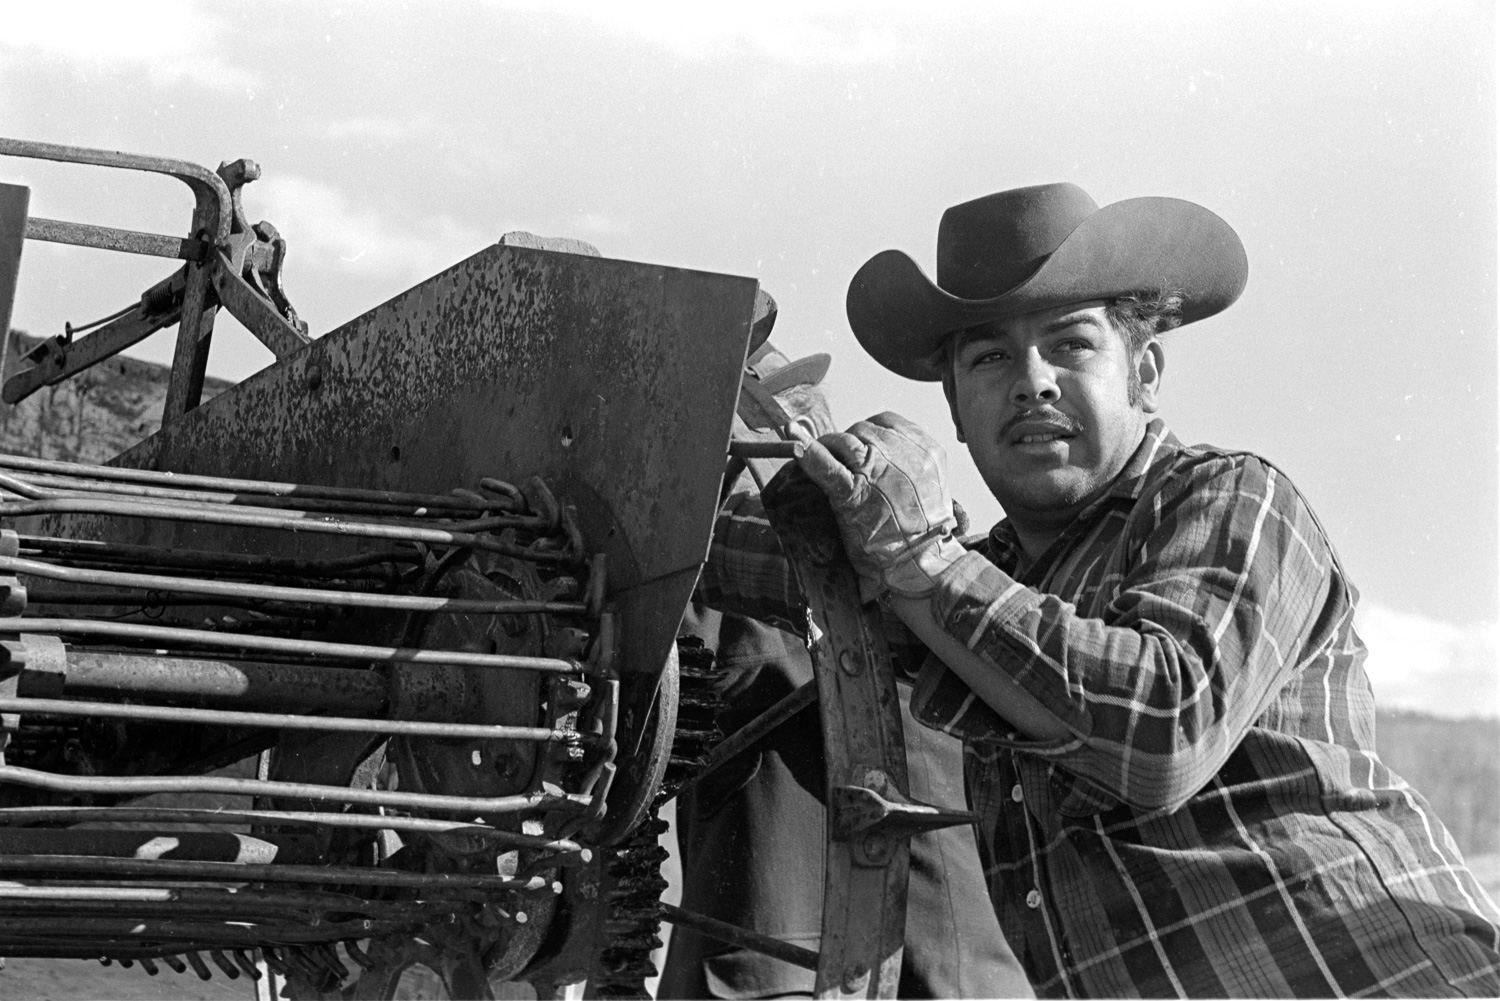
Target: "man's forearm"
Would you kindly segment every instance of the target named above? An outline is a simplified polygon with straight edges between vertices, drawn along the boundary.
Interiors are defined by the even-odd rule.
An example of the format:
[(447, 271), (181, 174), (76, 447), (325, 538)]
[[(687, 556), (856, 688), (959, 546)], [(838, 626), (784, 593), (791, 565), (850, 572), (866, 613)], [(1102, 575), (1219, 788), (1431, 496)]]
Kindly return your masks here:
[(923, 643), (974, 691), (975, 695), (1024, 736), (1036, 740), (1065, 740), (1077, 736), (1043, 707), (1042, 703), (1014, 682), (1002, 671), (946, 632), (934, 616), (931, 598), (913, 599), (890, 595), (888, 605)]

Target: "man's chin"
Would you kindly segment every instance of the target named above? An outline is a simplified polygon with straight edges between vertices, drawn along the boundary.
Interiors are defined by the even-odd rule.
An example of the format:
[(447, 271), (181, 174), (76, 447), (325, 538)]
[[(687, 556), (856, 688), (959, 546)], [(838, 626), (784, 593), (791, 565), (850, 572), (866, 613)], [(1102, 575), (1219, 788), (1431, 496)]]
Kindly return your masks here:
[(1037, 512), (1059, 511), (1074, 507), (1086, 498), (1089, 489), (1081, 478), (1064, 474), (1033, 474), (987, 482), (992, 492), (1006, 511), (1019, 509)]

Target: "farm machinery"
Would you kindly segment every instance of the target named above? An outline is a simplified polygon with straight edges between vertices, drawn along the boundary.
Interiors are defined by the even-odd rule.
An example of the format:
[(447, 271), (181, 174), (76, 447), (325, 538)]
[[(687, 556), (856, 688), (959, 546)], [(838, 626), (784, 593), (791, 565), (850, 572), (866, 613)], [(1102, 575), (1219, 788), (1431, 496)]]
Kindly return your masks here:
[[(176, 326), (176, 346), (160, 429), (105, 465), (0, 455), (0, 956), (76, 958), (254, 981), (261, 998), (386, 998), (414, 964), (434, 970), (453, 998), (535, 995), (642, 996), (663, 919), (815, 970), (821, 997), (894, 996), (903, 932), (908, 835), (968, 817), (908, 800), (897, 701), (881, 638), (836, 542), (786, 529), (781, 536), (805, 592), (816, 679), (733, 735), (716, 727), (712, 653), (676, 636), (706, 555), (723, 489), (748, 465), (764, 477), (795, 453), (780, 406), (746, 370), (747, 350), (765, 339), (776, 309), (753, 279), (600, 258), (581, 245), (512, 235), (326, 334), (312, 339), (281, 286), (286, 243), (271, 224), (247, 222), (239, 195), (260, 171), (247, 159), (210, 169), (156, 157), (0, 139), (0, 155), (163, 174), (186, 183), (195, 204), (183, 234), (167, 236), (29, 216), (28, 188), (0, 183), (0, 330), (7, 327), (25, 240), (59, 242), (170, 259), (178, 269), (116, 315), (44, 340), (3, 381), (6, 404), (78, 374), (159, 330)], [(824, 726), (829, 817), (823, 940), (815, 953), (661, 903), (659, 805), (794, 715), (817, 708)], [(218, 312), (229, 313), (276, 355), (274, 364), (208, 402), (201, 397)]]

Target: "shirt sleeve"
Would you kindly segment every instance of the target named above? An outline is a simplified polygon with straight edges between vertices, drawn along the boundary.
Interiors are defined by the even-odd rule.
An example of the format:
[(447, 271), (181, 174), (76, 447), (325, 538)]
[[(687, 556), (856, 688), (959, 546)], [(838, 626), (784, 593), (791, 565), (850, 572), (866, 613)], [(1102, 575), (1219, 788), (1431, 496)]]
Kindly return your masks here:
[[(707, 560), (701, 572), (694, 600), (718, 611), (754, 619), (803, 637), (807, 635), (807, 608), (799, 580), (766, 516), (760, 494), (751, 484), (749, 489), (733, 491), (717, 515)], [(894, 612), (881, 605), (880, 624), (898, 677), (914, 678), (927, 655), (926, 649)]]
[(1018, 737), (945, 666), (930, 661), (919, 678), (911, 707), (920, 721), (969, 740), (986, 741), (1045, 758), (1105, 795), (1101, 807), (1113, 800), (1143, 809), (1176, 809), (1207, 783), (1299, 666), (1333, 641), (1337, 624), (1352, 613), (1352, 598), (1320, 526), (1285, 476), (1255, 456), (1216, 455), (1174, 472), (1160, 489), (1138, 500), (1122, 539), (1121, 577), (1098, 617), (1081, 616), (1073, 603), (1019, 583), (979, 554), (968, 554), (945, 575), (934, 597), (933, 613), (946, 631), (1031, 694), (1075, 736), (1040, 742)]

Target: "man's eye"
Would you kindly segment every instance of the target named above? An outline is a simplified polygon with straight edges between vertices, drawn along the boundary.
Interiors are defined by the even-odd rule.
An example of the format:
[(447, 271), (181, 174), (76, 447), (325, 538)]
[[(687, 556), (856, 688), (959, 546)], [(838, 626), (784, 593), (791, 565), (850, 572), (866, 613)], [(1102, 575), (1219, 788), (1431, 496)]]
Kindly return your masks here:
[(1008, 357), (1007, 353), (1000, 351), (989, 351), (977, 355), (970, 363), (970, 368), (975, 368), (987, 365), (1003, 363)]
[(1068, 339), (1060, 342), (1057, 346), (1057, 349), (1065, 353), (1070, 353), (1074, 354), (1085, 351), (1090, 350), (1091, 346), (1088, 342), (1078, 339)]

